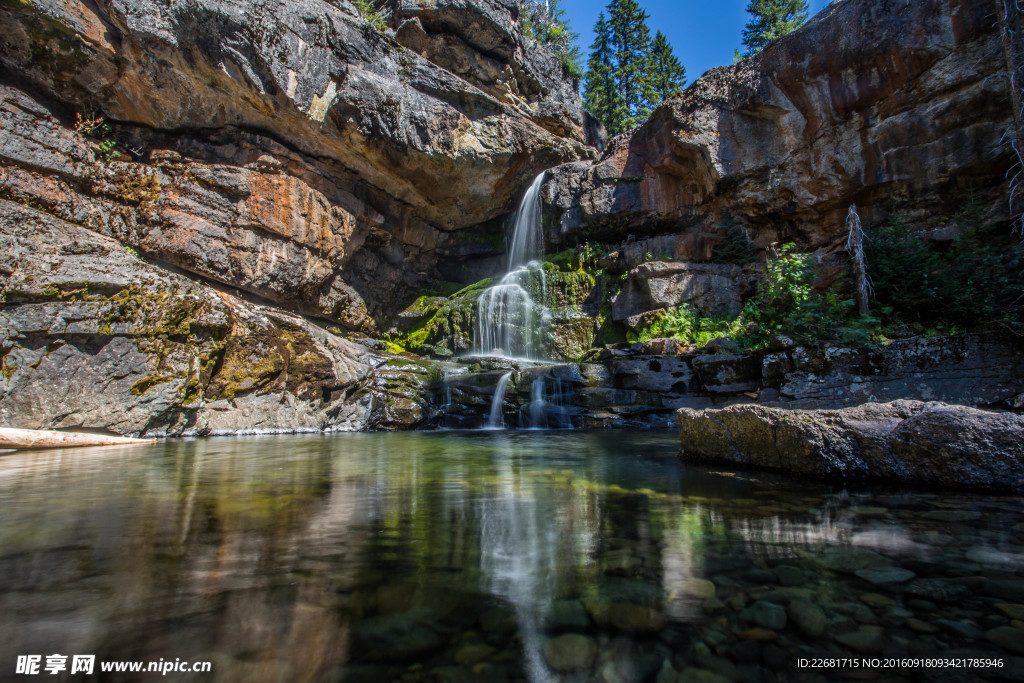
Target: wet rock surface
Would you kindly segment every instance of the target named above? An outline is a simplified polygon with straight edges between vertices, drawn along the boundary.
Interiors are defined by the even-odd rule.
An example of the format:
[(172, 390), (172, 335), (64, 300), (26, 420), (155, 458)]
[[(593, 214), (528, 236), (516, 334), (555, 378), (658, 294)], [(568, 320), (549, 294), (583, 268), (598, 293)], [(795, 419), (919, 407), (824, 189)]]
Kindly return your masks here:
[[(911, 483), (974, 488), (1024, 490), (1024, 416), (937, 403), (898, 401), (886, 404), (871, 404), (839, 410), (790, 410), (751, 405), (699, 411), (681, 408), (677, 417), (683, 451), (681, 457), (687, 460), (738, 464), (824, 478), (872, 478)], [(882, 572), (877, 570), (860, 573), (861, 577), (873, 583), (902, 582), (914, 576), (900, 571)], [(956, 511), (938, 511), (947, 522), (968, 521)]]

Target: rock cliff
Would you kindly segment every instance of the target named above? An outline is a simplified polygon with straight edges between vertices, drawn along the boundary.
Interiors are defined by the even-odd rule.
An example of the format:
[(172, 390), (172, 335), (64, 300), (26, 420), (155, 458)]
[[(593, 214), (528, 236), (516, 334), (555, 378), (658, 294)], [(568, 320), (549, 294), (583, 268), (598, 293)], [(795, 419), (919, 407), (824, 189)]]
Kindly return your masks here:
[(411, 362), (393, 363), (335, 334), (373, 334), (437, 275), (434, 268), (482, 225), (492, 224), (513, 208), (523, 187), (542, 169), (595, 154), (574, 84), (557, 57), (524, 34), (519, 3), (497, 0), (385, 4), (380, 16), (364, 17), (346, 0), (163, 2), (64, 2), (17, 0), (0, 3), (0, 318), (0, 424), (24, 427), (94, 428), (133, 434), (211, 433), (252, 430), (408, 428), (427, 418), (418, 386), (430, 379), (431, 368)]
[[(578, 94), (557, 58), (522, 34), (518, 5), (487, 0), (431, 3), (430, 9), (414, 10), (411, 3), (394, 3), (390, 16), (398, 31), (372, 25), (348, 2), (48, 2), (10, 2), (0, 5), (5, 129), (3, 192), (113, 237), (154, 258), (352, 330), (372, 332), (397, 303), (430, 280), (439, 255), (461, 240), (457, 233), (508, 213), (527, 182), (544, 168), (590, 155)], [(87, 126), (95, 138), (121, 141), (115, 163), (95, 162), (82, 139), (69, 130), (77, 114), (104, 118), (114, 129), (107, 135)]]
[[(545, 188), (550, 243), (572, 243), (583, 237), (609, 242), (635, 239), (635, 249), (656, 255), (666, 248), (676, 260), (706, 260), (718, 225), (728, 213), (741, 222), (759, 247), (775, 241), (795, 241), (807, 250), (835, 246), (842, 236), (847, 207), (855, 203), (869, 220), (900, 211), (910, 222), (954, 214), (970, 188), (1005, 217), (1009, 192), (1005, 173), (1017, 159), (1012, 148), (1016, 89), (1010, 82), (1020, 54), (1004, 48), (1008, 25), (1002, 2), (951, 0), (844, 0), (832, 3), (798, 31), (779, 40), (754, 57), (709, 71), (677, 98), (659, 107), (645, 125), (612, 141), (601, 161), (571, 163), (555, 170)], [(641, 244), (647, 235), (668, 235), (655, 245)]]

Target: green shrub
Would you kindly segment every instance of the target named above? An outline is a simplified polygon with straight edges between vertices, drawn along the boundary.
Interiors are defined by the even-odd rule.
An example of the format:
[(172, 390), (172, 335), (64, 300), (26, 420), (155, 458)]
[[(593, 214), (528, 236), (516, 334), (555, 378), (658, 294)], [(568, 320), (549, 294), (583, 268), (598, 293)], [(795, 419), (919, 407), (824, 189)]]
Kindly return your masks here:
[(742, 335), (742, 320), (738, 318), (734, 319), (706, 317), (684, 304), (678, 307), (670, 309), (633, 335), (634, 340), (643, 342), (658, 338), (673, 338), (688, 344), (703, 346), (713, 339), (724, 336), (735, 338)]
[(742, 315), (743, 321), (757, 323), (746, 331), (747, 345), (757, 347), (765, 344), (772, 335), (786, 335), (801, 343), (815, 343), (828, 340), (841, 341), (847, 343), (862, 343), (877, 339), (879, 320), (869, 316), (855, 316), (856, 304), (848, 294), (849, 288), (842, 277), (825, 291), (818, 291), (814, 286), (818, 274), (812, 255), (797, 252), (795, 244), (789, 243), (777, 248), (773, 245), (766, 269), (765, 281), (758, 295), (747, 301)]
[(739, 265), (744, 265), (755, 260), (757, 251), (745, 231), (733, 217), (727, 214), (719, 226), (717, 231), (721, 238), (715, 244), (712, 251), (712, 261), (718, 263), (731, 263)]
[(1024, 332), (1024, 247), (1009, 231), (985, 222), (978, 206), (970, 201), (964, 211), (952, 219), (961, 232), (958, 237), (947, 243), (931, 242), (923, 231), (912, 229), (898, 216), (867, 233), (866, 248), (869, 274), (874, 284), (875, 296), (887, 324), (909, 326), (913, 332), (923, 329), (978, 329), (995, 325), (1018, 332)]
[(387, 22), (370, 0), (353, 0), (354, 3), (360, 15), (377, 30), (383, 32), (388, 28)]

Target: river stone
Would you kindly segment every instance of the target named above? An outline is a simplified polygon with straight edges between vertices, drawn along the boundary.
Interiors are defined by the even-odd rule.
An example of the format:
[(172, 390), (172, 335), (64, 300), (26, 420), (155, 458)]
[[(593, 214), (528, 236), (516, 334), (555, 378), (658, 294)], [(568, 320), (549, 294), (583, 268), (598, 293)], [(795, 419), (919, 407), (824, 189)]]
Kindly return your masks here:
[(888, 597), (877, 593), (864, 593), (859, 598), (861, 602), (871, 607), (877, 608), (895, 605), (895, 601)]
[(777, 576), (771, 570), (763, 569), (755, 569), (747, 571), (743, 575), (743, 579), (748, 582), (758, 584), (762, 584), (777, 583)]
[(461, 665), (472, 665), (484, 660), (491, 656), (497, 649), (484, 643), (469, 643), (459, 648), (455, 654), (455, 662)]
[(714, 583), (709, 580), (696, 578), (686, 580), (680, 583), (678, 589), (680, 593), (703, 600), (715, 597), (716, 593), (716, 588)]
[(762, 600), (758, 600), (751, 606), (741, 611), (739, 616), (740, 620), (754, 623), (766, 629), (774, 631), (780, 631), (785, 627), (787, 619), (786, 610), (782, 607), (776, 604)]
[(892, 561), (887, 558), (869, 549), (858, 547), (840, 547), (829, 549), (818, 558), (818, 563), (823, 566), (836, 572), (853, 573), (864, 569), (887, 565)]
[(773, 569), (780, 584), (787, 587), (802, 586), (807, 582), (807, 577), (804, 571), (796, 567), (788, 565), (779, 565)]
[(586, 606), (588, 611), (593, 619), (599, 626), (610, 627), (629, 633), (655, 633), (661, 630), (667, 621), (662, 609), (631, 603), (620, 602), (608, 603), (587, 601)]
[(552, 603), (550, 610), (545, 620), (545, 629), (554, 632), (574, 631), (578, 632), (588, 630), (591, 625), (586, 609), (579, 600), (560, 600)]
[(906, 596), (941, 602), (957, 602), (970, 594), (969, 589), (963, 584), (951, 579), (924, 579), (918, 578), (911, 581), (905, 589)]
[(862, 654), (874, 654), (880, 652), (884, 644), (884, 628), (876, 626), (862, 626), (855, 631), (842, 634), (835, 637), (836, 641), (845, 646)]
[(690, 667), (684, 669), (679, 675), (677, 682), (680, 683), (730, 683), (730, 679), (708, 670)]
[(849, 616), (858, 622), (864, 624), (873, 624), (877, 622), (877, 618), (874, 612), (867, 606), (859, 602), (839, 602), (832, 605), (833, 609), (838, 612)]
[(916, 574), (909, 570), (898, 567), (875, 567), (871, 568), (858, 570), (854, 572), (858, 577), (874, 585), (882, 586), (906, 582), (914, 578)]
[(977, 627), (968, 623), (951, 619), (936, 619), (935, 624), (959, 638), (970, 640), (977, 640), (982, 638), (986, 635)]
[(1007, 626), (1001, 626), (990, 630), (985, 633), (986, 640), (1006, 649), (1019, 655), (1024, 655), (1024, 628)]
[(430, 608), (420, 608), (400, 614), (381, 616), (366, 620), (359, 624), (353, 630), (354, 651), (359, 659), (371, 661), (406, 661), (415, 659), (442, 646), (445, 640), (434, 626), (436, 622), (436, 614)]
[(916, 618), (911, 618), (906, 621), (908, 627), (915, 632), (929, 634), (938, 632), (939, 628), (930, 623)]
[(822, 609), (810, 601), (801, 599), (791, 601), (786, 610), (789, 617), (801, 632), (810, 637), (818, 637), (823, 633), (827, 624), (827, 619)]
[(518, 624), (516, 616), (514, 612), (504, 608), (497, 607), (485, 611), (480, 617), (480, 625), (484, 632), (501, 636), (508, 636), (515, 632), (518, 628)]
[(544, 647), (544, 653), (549, 666), (557, 671), (566, 672), (578, 669), (587, 669), (591, 667), (597, 652), (597, 645), (592, 638), (578, 634), (567, 634), (546, 640)]
[(995, 605), (996, 608), (1006, 616), (1011, 619), (1021, 620), (1024, 621), (1024, 605), (1004, 603), (1000, 603)]

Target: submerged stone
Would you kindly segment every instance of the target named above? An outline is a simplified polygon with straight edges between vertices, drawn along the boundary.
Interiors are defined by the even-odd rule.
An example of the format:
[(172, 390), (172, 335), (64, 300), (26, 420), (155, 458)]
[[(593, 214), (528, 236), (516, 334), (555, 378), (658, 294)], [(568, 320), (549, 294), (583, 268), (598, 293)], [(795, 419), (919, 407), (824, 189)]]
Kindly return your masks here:
[(856, 630), (836, 636), (835, 640), (841, 644), (857, 652), (864, 654), (874, 654), (880, 652), (884, 644), (884, 628), (875, 626), (863, 626)]
[(767, 629), (774, 631), (781, 631), (785, 626), (787, 621), (786, 610), (782, 607), (776, 604), (762, 600), (759, 600), (752, 605), (741, 612), (739, 616), (740, 620), (754, 623)]
[(898, 567), (875, 567), (855, 571), (856, 576), (873, 585), (878, 585), (882, 586), (906, 582), (914, 578), (916, 574), (909, 570)]
[(544, 645), (544, 653), (549, 666), (557, 671), (567, 672), (579, 669), (587, 669), (591, 667), (597, 653), (597, 644), (592, 638), (577, 634), (566, 634), (546, 641)]

